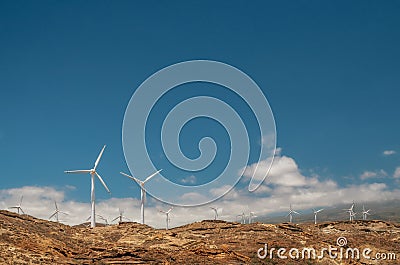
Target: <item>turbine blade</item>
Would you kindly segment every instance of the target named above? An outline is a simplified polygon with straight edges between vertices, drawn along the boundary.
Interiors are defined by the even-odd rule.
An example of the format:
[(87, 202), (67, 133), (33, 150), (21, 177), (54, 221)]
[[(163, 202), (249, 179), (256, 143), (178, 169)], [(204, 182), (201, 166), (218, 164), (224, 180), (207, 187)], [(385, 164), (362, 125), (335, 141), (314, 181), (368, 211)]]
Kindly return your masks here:
[(19, 208), (24, 215), (25, 213), (21, 207), (19, 207)]
[(64, 171), (64, 173), (81, 174), (88, 173), (92, 172), (90, 171), (92, 170), (70, 170), (68, 171)]
[(61, 213), (65, 215), (70, 215), (68, 213), (61, 211), (58, 212)]
[(96, 176), (98, 177), (104, 187), (107, 191), (109, 193), (111, 193), (109, 189), (105, 183), (104, 181), (99, 174), (95, 171)]
[(119, 173), (133, 180), (139, 185), (141, 185), (142, 181), (141, 181), (138, 179), (123, 172), (121, 172)]
[(146, 178), (143, 182), (144, 183), (148, 181), (160, 172), (163, 170), (161, 169), (157, 171)]
[(55, 212), (47, 219), (50, 219), (55, 216), (57, 212)]
[(113, 222), (118, 219), (119, 219), (119, 216), (115, 218), (110, 222)]
[(107, 145), (104, 145), (96, 161), (94, 165), (94, 169), (95, 171), (101, 158), (103, 154), (104, 150), (106, 146)]
[(19, 206), (20, 205), (21, 206), (22, 205), (23, 197), (22, 195), (21, 197)]
[(301, 214), (293, 210), (293, 213), (300, 215)]
[(166, 212), (169, 213), (172, 211), (173, 207), (172, 207)]
[(58, 207), (56, 201), (54, 201), (56, 210), (58, 211)]

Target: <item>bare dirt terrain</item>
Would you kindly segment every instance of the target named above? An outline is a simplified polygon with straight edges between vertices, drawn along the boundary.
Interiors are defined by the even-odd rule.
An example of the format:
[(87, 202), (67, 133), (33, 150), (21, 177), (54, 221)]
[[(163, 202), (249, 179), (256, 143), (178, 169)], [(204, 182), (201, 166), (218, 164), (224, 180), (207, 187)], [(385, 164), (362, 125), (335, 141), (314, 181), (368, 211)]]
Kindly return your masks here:
[[(167, 230), (155, 229), (148, 226), (135, 223), (128, 223), (94, 228), (74, 227), (47, 221), (24, 215), (20, 215), (6, 211), (0, 211), (0, 264), (7, 264), (400, 264), (400, 224), (381, 221), (327, 222), (316, 225), (308, 223), (296, 225), (286, 223), (278, 224), (269, 224), (255, 223), (246, 225), (221, 221), (203, 221)], [(324, 258), (301, 259), (302, 248), (314, 248), (319, 256), (322, 248), (337, 247), (340, 255), (340, 248), (337, 244), (337, 237), (345, 237), (348, 244), (341, 247), (344, 252), (349, 248), (358, 248), (360, 252), (360, 259), (353, 258), (331, 259), (326, 251)], [(268, 249), (275, 248), (272, 258), (260, 259), (257, 255), (258, 249), (263, 248), (267, 242)], [(289, 251), (292, 247), (300, 250), (299, 259), (289, 258)], [(397, 257), (390, 256), (391, 260), (374, 260), (376, 253), (384, 254), (388, 257), (393, 252)], [(280, 248), (287, 248), (283, 254), (287, 259), (279, 259), (276, 250)], [(369, 259), (362, 257), (362, 250), (370, 247)]]

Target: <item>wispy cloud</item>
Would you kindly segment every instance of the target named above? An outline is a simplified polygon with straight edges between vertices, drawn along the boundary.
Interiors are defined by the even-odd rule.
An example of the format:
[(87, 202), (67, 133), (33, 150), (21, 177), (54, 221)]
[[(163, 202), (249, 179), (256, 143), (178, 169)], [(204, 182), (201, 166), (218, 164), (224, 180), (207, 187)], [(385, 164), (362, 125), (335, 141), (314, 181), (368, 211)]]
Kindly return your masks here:
[(397, 167), (394, 172), (393, 177), (396, 179), (400, 179), (400, 167)]
[(396, 151), (394, 150), (387, 150), (383, 151), (383, 155), (385, 156), (388, 156), (396, 154)]
[(378, 171), (365, 171), (360, 175), (360, 179), (363, 180), (374, 178), (378, 178), (387, 177), (388, 175), (386, 171), (382, 169)]

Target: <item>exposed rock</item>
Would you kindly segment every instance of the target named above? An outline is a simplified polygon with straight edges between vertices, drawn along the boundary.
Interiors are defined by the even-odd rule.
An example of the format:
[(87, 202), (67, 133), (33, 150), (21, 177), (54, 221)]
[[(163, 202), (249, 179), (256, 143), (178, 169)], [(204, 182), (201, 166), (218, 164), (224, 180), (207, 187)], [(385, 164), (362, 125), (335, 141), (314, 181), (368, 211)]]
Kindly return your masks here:
[[(202, 221), (168, 230), (154, 229), (143, 224), (125, 222), (118, 225), (99, 227), (92, 229), (82, 226), (70, 226), (38, 219), (27, 215), (20, 215), (6, 211), (0, 211), (0, 264), (7, 264), (399, 264), (400, 256), (400, 224), (380, 221), (329, 222), (318, 224), (294, 224), (286, 223), (273, 225), (258, 223), (245, 225), (221, 221)], [(396, 260), (378, 261), (361, 257), (357, 259), (330, 259), (327, 253), (320, 259), (278, 259), (277, 250), (281, 248), (287, 248), (286, 257), (291, 248), (314, 248), (319, 256), (322, 248), (337, 247), (337, 237), (346, 237), (348, 243), (343, 246), (345, 252), (347, 248), (357, 248), (361, 251), (365, 248), (371, 248), (371, 256), (378, 252), (383, 253), (396, 253)], [(268, 243), (268, 249), (275, 248), (272, 259), (268, 257), (261, 259), (257, 256), (258, 249), (263, 248)]]

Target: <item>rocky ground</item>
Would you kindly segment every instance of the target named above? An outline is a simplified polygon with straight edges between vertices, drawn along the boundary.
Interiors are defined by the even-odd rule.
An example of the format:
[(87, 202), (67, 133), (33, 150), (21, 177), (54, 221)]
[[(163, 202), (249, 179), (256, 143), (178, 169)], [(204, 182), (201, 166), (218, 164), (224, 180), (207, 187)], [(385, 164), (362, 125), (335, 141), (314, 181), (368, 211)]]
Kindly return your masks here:
[[(148, 226), (135, 223), (125, 223), (91, 229), (84, 227), (74, 227), (47, 221), (24, 215), (20, 215), (6, 211), (0, 211), (0, 264), (7, 264), (400, 264), (400, 224), (381, 221), (327, 222), (316, 225), (310, 223), (295, 225), (286, 223), (278, 224), (269, 224), (255, 223), (246, 225), (221, 221), (204, 221), (166, 230), (155, 229)], [(331, 259), (326, 251), (323, 258), (309, 259), (302, 259), (301, 250), (306, 247), (315, 249), (319, 257), (323, 248), (336, 247), (344, 253), (350, 248), (358, 248), (360, 252), (360, 259), (346, 257)], [(256, 254), (260, 248), (265, 248), (266, 243), (269, 249), (275, 248), (272, 258), (260, 259)], [(392, 255), (390, 260), (380, 260), (372, 259), (376, 253), (385, 254), (388, 259), (391, 252), (396, 254), (396, 261)], [(288, 255), (291, 248), (299, 249), (299, 259), (293, 259)], [(286, 252), (282, 254), (288, 259), (280, 259), (277, 255), (278, 248), (286, 248)], [(345, 237), (348, 244), (338, 247), (337, 237)], [(363, 258), (361, 251), (369, 247), (372, 252), (368, 253), (371, 259)], [(292, 256), (297, 254), (293, 249)], [(264, 249), (259, 254), (264, 255)]]

